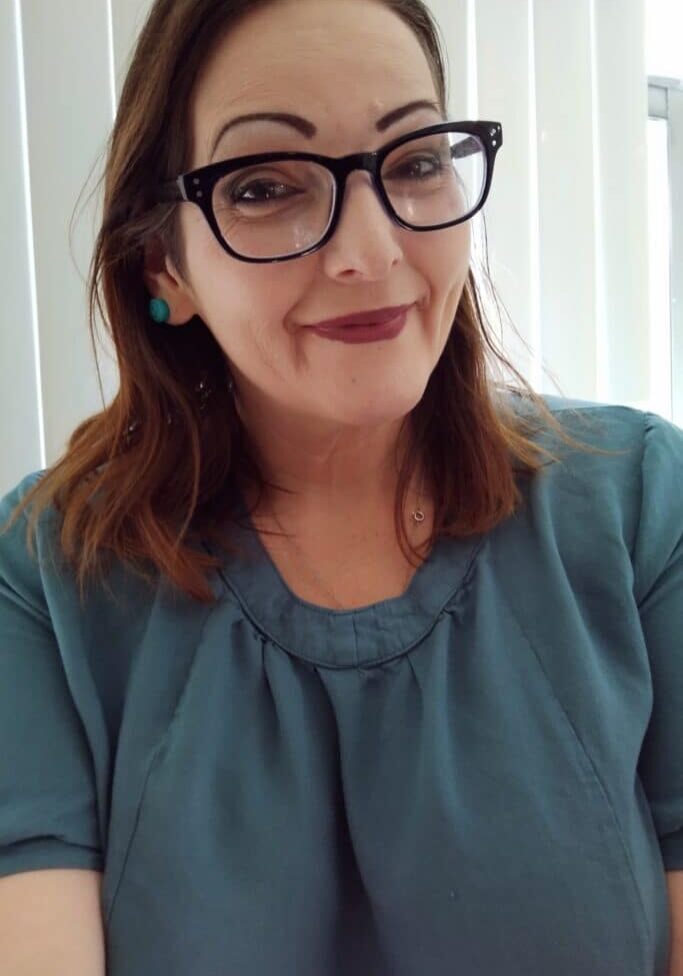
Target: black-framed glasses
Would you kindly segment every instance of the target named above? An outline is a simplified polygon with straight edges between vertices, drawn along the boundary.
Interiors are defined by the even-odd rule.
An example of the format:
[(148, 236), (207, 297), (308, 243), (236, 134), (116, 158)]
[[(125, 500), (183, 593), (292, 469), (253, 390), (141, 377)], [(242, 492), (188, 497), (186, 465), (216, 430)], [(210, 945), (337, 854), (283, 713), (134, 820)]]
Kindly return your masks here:
[(335, 158), (304, 152), (270, 152), (223, 160), (183, 174), (158, 186), (154, 192), (155, 201), (191, 202), (199, 206), (221, 246), (235, 258), (252, 263), (270, 263), (290, 260), (318, 251), (332, 238), (340, 217), (348, 175), (359, 168), (369, 172), (387, 214), (400, 226), (418, 232), (434, 231), (454, 226), (472, 218), (483, 206), (489, 194), (496, 155), (503, 143), (501, 123), (493, 121), (452, 121), (432, 125), (396, 139), (376, 151)]

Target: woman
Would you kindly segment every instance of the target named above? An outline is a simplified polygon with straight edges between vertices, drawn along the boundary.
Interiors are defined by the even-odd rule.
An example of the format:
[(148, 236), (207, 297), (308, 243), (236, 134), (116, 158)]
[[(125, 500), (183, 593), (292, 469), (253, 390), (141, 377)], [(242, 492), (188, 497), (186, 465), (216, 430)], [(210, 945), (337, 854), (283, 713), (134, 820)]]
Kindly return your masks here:
[[(30, 473), (2, 502), (2, 520), (15, 516), (0, 541), (1, 759), (0, 917), (10, 918), (9, 882), (24, 875), (37, 885), (49, 867), (101, 881), (102, 931), (88, 950), (114, 976), (241, 974), (391, 976), (574, 975), (667, 976), (673, 963), (674, 873), (683, 869), (683, 666), (679, 631), (683, 610), (683, 432), (659, 416), (627, 408), (546, 397), (492, 382), (486, 371), (486, 333), (470, 268), (470, 220), (487, 195), (503, 131), (498, 123), (456, 123), (447, 116), (444, 68), (434, 23), (420, 0), (157, 0), (140, 36), (122, 93), (107, 160), (104, 215), (91, 277), (91, 312), (100, 284), (122, 377), (115, 401), (74, 431), (64, 456), (48, 470)], [(93, 914), (62, 927), (60, 950), (78, 953)], [(315, 331), (314, 323), (354, 314), (366, 331)], [(553, 453), (561, 442), (579, 449), (562, 458)]]

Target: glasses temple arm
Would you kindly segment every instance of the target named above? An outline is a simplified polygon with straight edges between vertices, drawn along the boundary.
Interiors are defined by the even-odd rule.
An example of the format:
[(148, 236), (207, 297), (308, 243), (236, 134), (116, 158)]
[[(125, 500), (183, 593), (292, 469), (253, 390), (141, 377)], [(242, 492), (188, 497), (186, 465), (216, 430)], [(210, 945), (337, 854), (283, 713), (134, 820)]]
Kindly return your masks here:
[(481, 152), (481, 144), (475, 137), (470, 137), (451, 147), (451, 154), (452, 158), (457, 158), (464, 157)]
[(182, 185), (182, 177), (178, 177), (177, 179), (164, 182), (157, 187), (154, 195), (157, 202), (174, 202), (188, 200)]

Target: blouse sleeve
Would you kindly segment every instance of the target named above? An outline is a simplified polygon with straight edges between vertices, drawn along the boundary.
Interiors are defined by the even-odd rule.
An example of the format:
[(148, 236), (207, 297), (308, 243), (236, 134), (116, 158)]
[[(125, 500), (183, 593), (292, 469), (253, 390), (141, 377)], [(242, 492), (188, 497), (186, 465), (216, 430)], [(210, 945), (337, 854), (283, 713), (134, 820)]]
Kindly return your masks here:
[(650, 663), (653, 698), (652, 713), (640, 754), (638, 772), (648, 799), (659, 840), (665, 870), (683, 869), (683, 430), (656, 414), (645, 412), (642, 464), (642, 492), (640, 520), (633, 553), (634, 589)]
[[(92, 760), (84, 731), (68, 685), (43, 588), (37, 552), (30, 556), (25, 543), (27, 520), (26, 511), (13, 526), (0, 534), (0, 876), (44, 868), (82, 868), (104, 870), (96, 811), (96, 797)], [(29, 475), (0, 501), (0, 527), (5, 523), (14, 507), (29, 486)]]

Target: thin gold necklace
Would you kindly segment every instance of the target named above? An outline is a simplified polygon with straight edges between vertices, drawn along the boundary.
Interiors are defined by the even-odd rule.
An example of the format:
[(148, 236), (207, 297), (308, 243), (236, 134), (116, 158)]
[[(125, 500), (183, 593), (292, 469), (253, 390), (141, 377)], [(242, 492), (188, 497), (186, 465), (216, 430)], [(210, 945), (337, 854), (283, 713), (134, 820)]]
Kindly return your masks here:
[[(301, 548), (295, 541), (290, 539), (293, 545), (301, 555), (308, 569), (324, 592), (332, 599), (336, 607), (340, 609), (346, 609), (336, 598), (325, 585), (313, 568), (309, 560), (307, 560)], [(412, 513), (411, 518), (417, 523), (423, 523), (425, 516), (421, 508), (417, 508)], [(279, 519), (271, 506), (269, 506), (272, 515), (275, 521), (278, 526), (286, 536), (286, 532)], [(410, 567), (404, 586), (407, 586), (408, 581), (414, 572), (414, 568)]]

